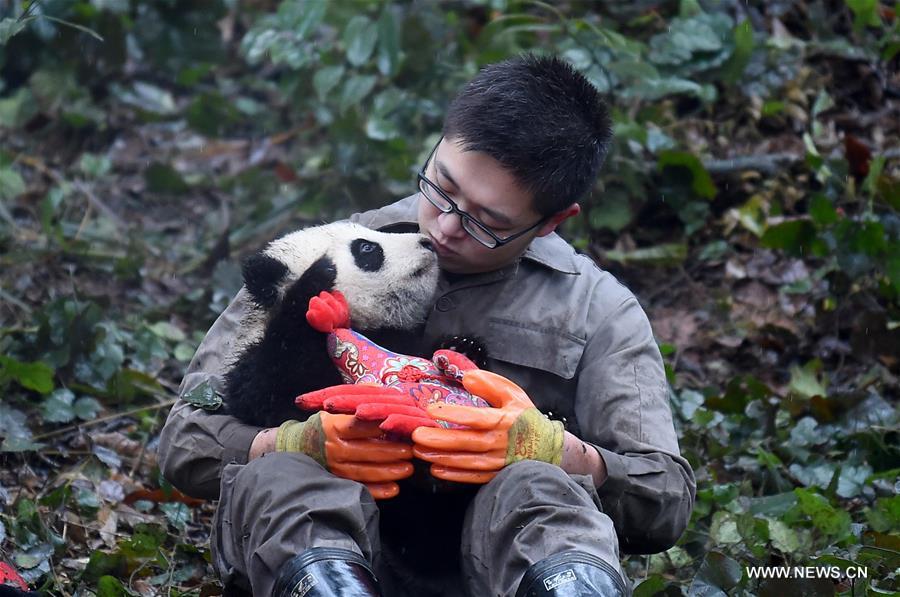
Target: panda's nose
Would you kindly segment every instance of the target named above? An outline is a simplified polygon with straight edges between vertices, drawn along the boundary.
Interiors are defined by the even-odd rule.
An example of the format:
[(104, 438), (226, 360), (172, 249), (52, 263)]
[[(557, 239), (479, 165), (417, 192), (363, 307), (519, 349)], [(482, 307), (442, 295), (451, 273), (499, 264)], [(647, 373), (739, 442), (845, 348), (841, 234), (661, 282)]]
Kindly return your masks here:
[(435, 249), (432, 243), (429, 239), (423, 239), (419, 241), (419, 244), (427, 250), (432, 251), (430, 252), (435, 252)]

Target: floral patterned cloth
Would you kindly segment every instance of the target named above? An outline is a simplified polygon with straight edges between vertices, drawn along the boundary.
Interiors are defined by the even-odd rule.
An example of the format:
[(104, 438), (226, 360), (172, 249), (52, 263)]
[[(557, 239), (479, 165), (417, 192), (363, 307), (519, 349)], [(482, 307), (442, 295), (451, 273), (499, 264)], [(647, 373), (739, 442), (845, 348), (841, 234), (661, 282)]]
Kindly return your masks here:
[[(394, 388), (409, 395), (424, 409), (430, 404), (444, 403), (468, 406), (491, 407), (486, 401), (469, 393), (459, 382), (460, 369), (475, 366), (461, 354), (446, 350), (438, 351), (435, 361), (419, 357), (395, 353), (376, 344), (363, 335), (348, 328), (338, 328), (327, 337), (327, 349), (346, 384), (376, 384)], [(443, 427), (458, 427), (449, 423), (438, 421)]]

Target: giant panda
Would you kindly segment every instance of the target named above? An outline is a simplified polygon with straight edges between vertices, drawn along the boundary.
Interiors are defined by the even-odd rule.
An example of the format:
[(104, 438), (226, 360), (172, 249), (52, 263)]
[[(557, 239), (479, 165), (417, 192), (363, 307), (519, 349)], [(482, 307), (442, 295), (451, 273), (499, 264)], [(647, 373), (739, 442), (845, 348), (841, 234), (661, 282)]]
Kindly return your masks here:
[(409, 353), (423, 352), (417, 344), (415, 330), (423, 323), (432, 303), (438, 280), (437, 256), (426, 236), (412, 233), (399, 234), (374, 231), (353, 223), (342, 221), (293, 232), (274, 241), (258, 253), (245, 260), (242, 269), (244, 284), (249, 300), (247, 310), (241, 322), (233, 359), (225, 374), (225, 405), (227, 412), (250, 424), (271, 427), (302, 416), (293, 401), (300, 394), (340, 384), (341, 378), (326, 350), (326, 335), (313, 329), (305, 318), (310, 299), (323, 291), (339, 290), (347, 297), (353, 327), (365, 333), (377, 342), (393, 343), (392, 349)]
[[(344, 221), (296, 231), (276, 240), (243, 263), (243, 280), (250, 302), (241, 323), (233, 360), (225, 375), (225, 404), (227, 412), (248, 423), (272, 428), (289, 419), (301, 419), (306, 415), (294, 405), (295, 396), (343, 382), (326, 349), (326, 334), (314, 330), (305, 319), (309, 300), (324, 290), (340, 290), (348, 301), (352, 326), (376, 342), (395, 351), (429, 358), (437, 347), (461, 351), (483, 369), (487, 360), (482, 340), (468, 335), (444, 338), (434, 346), (423, 347), (419, 339), (421, 327), (433, 303), (439, 272), (437, 257), (426, 235), (407, 233), (383, 233)], [(415, 461), (417, 471), (413, 478), (402, 481), (398, 497), (379, 502), (384, 561), (404, 578), (427, 578), (439, 584), (458, 568), (459, 529), (468, 504), (478, 487), (432, 480), (426, 463)], [(416, 594), (428, 594), (425, 588)]]

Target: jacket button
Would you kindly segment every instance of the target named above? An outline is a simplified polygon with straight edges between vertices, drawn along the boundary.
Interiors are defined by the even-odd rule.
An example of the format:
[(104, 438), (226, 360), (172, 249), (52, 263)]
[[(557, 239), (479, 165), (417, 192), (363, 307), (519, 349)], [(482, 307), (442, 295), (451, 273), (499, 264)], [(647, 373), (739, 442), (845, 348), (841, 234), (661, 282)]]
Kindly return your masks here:
[(446, 296), (443, 296), (437, 301), (436, 306), (437, 310), (441, 312), (446, 312), (451, 310), (454, 308), (454, 304), (453, 300)]

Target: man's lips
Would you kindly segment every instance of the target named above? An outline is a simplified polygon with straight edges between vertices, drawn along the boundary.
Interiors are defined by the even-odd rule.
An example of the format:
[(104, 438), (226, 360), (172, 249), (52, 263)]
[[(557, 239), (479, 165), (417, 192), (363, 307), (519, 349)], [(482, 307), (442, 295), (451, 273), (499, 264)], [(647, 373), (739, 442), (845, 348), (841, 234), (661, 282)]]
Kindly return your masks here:
[(436, 241), (433, 236), (428, 235), (436, 252), (440, 256), (448, 256), (457, 253), (444, 245)]

